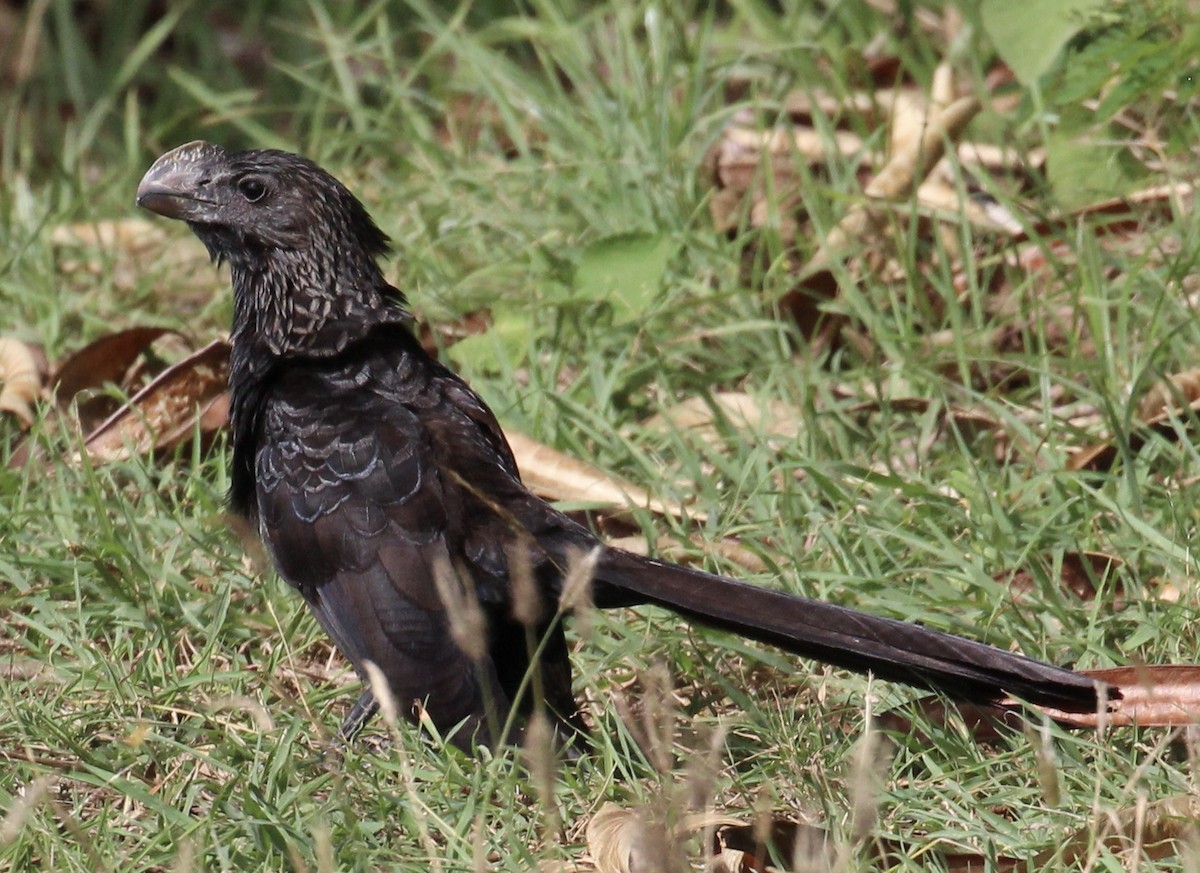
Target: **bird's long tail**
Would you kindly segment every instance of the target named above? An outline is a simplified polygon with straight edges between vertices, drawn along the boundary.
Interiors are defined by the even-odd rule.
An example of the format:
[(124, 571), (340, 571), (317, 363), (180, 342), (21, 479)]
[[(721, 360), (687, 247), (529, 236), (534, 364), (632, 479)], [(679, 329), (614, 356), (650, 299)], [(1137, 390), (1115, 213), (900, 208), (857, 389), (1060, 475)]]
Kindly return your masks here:
[[(606, 549), (598, 559), (594, 578), (600, 587), (621, 589), (637, 600), (662, 606), (703, 624), (777, 646), (787, 651), (858, 672), (941, 692), (956, 699), (984, 703), (1011, 695), (1036, 704), (1073, 712), (1096, 711), (1099, 687), (1095, 681), (1077, 673), (983, 644), (925, 628), (920, 625), (874, 616), (618, 550)], [(1109, 689), (1108, 698), (1120, 697), (1117, 689)]]

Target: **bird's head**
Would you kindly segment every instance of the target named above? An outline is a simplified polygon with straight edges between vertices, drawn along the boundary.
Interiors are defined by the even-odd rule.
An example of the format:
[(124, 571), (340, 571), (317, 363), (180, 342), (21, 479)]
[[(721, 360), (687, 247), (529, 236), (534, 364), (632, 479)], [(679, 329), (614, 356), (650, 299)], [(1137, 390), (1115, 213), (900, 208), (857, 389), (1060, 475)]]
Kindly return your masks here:
[(211, 143), (196, 141), (176, 148), (157, 159), (138, 184), (137, 204), (165, 217), (185, 221), (205, 245), (214, 261), (230, 263), (235, 299), (234, 350), (255, 348), (274, 356), (293, 355), (326, 356), (336, 354), (378, 324), (406, 321), (403, 296), (385, 280), (376, 260), (388, 250), (388, 239), (359, 202), (342, 183), (307, 158), (276, 150), (229, 151)]
[(159, 157), (141, 180), (137, 190), (137, 204), (166, 217), (186, 221), (218, 261), (260, 256), (273, 251), (304, 251), (325, 246), (343, 246), (350, 241), (371, 258), (387, 252), (388, 240), (361, 204), (342, 183), (308, 159), (286, 152), (266, 149), (231, 152), (208, 142), (196, 141), (181, 146)]

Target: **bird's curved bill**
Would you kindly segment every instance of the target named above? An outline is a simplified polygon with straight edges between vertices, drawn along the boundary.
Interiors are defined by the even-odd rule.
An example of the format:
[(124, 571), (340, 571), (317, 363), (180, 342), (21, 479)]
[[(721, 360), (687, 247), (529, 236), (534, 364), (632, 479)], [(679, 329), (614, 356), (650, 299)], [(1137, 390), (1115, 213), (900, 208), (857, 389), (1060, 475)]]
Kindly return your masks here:
[(181, 146), (159, 157), (145, 174), (138, 186), (136, 196), (137, 205), (169, 218), (187, 221), (204, 222), (211, 212), (214, 202), (205, 196), (205, 190), (210, 180), (214, 165), (225, 156), (225, 150), (211, 143), (196, 141)]

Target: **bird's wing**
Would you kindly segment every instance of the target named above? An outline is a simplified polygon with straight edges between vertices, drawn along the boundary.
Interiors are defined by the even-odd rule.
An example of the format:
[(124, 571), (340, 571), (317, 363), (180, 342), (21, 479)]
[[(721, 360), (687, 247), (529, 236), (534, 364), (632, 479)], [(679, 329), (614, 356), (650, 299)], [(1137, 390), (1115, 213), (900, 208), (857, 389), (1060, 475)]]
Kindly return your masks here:
[[(410, 356), (409, 365), (420, 376), (388, 387), (392, 396), (408, 393), (408, 402), (425, 430), (436, 461), (446, 511), (459, 535), (457, 556), (472, 575), (480, 602), (488, 617), (488, 644), (494, 670), (507, 698), (525, 713), (537, 702), (544, 702), (570, 735), (582, 730), (573, 693), (571, 663), (557, 608), (563, 570), (571, 554), (589, 549), (597, 542), (591, 533), (528, 491), (521, 482), (513, 454), (491, 410), (460, 378), (422, 354)], [(515, 549), (522, 551), (531, 586), (521, 586), (509, 570)], [(525, 615), (538, 614), (529, 628), (514, 616), (516, 589), (521, 588), (521, 596), (541, 602), (524, 601)], [(533, 642), (538, 646), (537, 679), (528, 686)], [(419, 392), (411, 392), (412, 382), (425, 386)]]
[(462, 552), (461, 534), (445, 483), (428, 432), (412, 409), (389, 398), (374, 403), (370, 392), (339, 391), (326, 374), (300, 372), (278, 385), (267, 404), (257, 458), (257, 499), (260, 531), (282, 576), (304, 594), (321, 624), (358, 669), (368, 659), (382, 669), (401, 707), (415, 700), (425, 702), (441, 728), (448, 729), (466, 719), (478, 722), (489, 708), (503, 719), (508, 701), (494, 699), (498, 692), (488, 660), (473, 661), (453, 639), (448, 612), (436, 584), (437, 565)]

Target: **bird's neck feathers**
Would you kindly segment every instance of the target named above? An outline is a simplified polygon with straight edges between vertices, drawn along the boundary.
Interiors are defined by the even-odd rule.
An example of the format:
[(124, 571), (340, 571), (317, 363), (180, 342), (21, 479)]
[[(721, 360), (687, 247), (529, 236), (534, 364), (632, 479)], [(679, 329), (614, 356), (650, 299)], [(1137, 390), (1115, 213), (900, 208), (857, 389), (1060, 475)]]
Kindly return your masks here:
[(267, 252), (236, 251), (222, 258), (230, 263), (235, 309), (231, 337), (232, 349), (230, 365), (231, 422), (234, 451), (232, 506), (235, 511), (248, 516), (252, 509), (255, 439), (265, 397), (282, 363), (331, 361), (353, 349), (382, 325), (406, 326), (411, 320), (402, 293), (386, 281), (373, 256), (358, 248), (322, 247), (322, 256), (309, 251), (278, 249)]
[(326, 358), (338, 356), (381, 323), (405, 323), (411, 320), (401, 293), (387, 282), (371, 256), (345, 248), (323, 246), (319, 251), (280, 249), (256, 253), (255, 258), (230, 257), (235, 309), (232, 337), (233, 345), (266, 361), (283, 358)]

